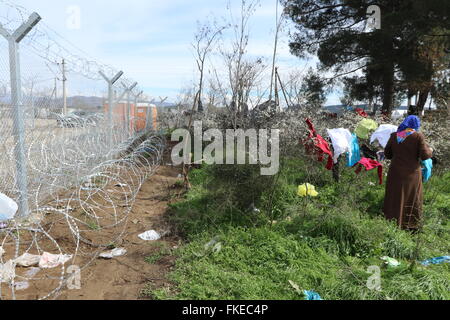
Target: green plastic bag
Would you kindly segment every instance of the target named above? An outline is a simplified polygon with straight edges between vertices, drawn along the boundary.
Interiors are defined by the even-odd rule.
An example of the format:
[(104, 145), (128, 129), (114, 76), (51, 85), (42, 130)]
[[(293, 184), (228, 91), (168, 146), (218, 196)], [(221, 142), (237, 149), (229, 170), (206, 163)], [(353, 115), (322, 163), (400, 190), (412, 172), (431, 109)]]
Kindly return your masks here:
[(370, 132), (375, 130), (378, 128), (378, 124), (373, 120), (369, 119), (365, 119), (360, 122), (359, 122), (357, 127), (355, 130), (355, 132), (358, 138), (363, 139), (369, 139), (369, 136)]

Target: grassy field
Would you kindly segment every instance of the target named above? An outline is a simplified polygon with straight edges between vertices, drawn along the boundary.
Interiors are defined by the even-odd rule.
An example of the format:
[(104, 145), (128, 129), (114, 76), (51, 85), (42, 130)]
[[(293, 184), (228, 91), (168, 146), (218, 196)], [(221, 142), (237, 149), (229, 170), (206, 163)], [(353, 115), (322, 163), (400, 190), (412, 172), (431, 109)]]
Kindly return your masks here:
[[(448, 218), (450, 214), (450, 171), (437, 168), (435, 175), (425, 187), (424, 230), (419, 236), (398, 229), (395, 224), (385, 220), (381, 212), (385, 185), (380, 186), (375, 172), (356, 174), (349, 168), (342, 169), (340, 183), (336, 183), (322, 165), (297, 159), (283, 159), (280, 174), (274, 177), (259, 177), (259, 168), (254, 166), (205, 166), (190, 173), (193, 187), (183, 200), (173, 205), (170, 218), (187, 243), (175, 252), (178, 258), (175, 269), (170, 276), (173, 285), (169, 288), (153, 290), (150, 285), (144, 294), (156, 299), (304, 299), (303, 290), (316, 290), (325, 300), (367, 299), (450, 299), (450, 265), (446, 264), (425, 267), (416, 261), (448, 254), (450, 241)], [(315, 198), (302, 198), (297, 195), (297, 186), (306, 182), (314, 184), (320, 195)], [(367, 271), (372, 265), (381, 269), (381, 290), (369, 289), (373, 274)], [(398, 267), (386, 266), (382, 260), (383, 255), (395, 258), (401, 263)]]

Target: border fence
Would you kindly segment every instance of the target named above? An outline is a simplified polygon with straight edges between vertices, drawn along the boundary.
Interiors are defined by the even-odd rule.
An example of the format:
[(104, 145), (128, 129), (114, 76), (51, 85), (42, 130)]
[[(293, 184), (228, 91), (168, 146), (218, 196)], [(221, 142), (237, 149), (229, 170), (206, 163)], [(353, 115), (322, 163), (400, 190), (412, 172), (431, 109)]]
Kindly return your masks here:
[[(125, 77), (123, 72), (98, 62), (46, 25), (40, 16), (8, 1), (0, 0), (0, 138), (0, 192), (18, 204), (18, 211), (13, 218), (0, 221), (0, 299), (24, 299), (29, 297), (31, 289), (38, 293), (36, 298), (45, 299), (57, 296), (71, 278), (64, 266), (71, 265), (83, 270), (102, 252), (116, 242), (123, 233), (128, 216), (141, 185), (158, 168), (164, 147), (164, 139), (157, 133), (156, 108), (140, 99), (143, 93), (136, 82)], [(69, 259), (68, 263), (57, 263), (52, 267), (42, 267), (36, 260), (49, 254)]]

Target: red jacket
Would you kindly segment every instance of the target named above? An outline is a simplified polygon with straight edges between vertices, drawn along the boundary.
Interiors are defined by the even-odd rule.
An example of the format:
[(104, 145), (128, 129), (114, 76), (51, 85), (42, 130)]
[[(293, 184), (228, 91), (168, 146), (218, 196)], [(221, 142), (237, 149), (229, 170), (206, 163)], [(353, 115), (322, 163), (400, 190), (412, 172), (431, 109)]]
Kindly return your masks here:
[(383, 172), (383, 168), (382, 164), (377, 161), (370, 159), (366, 158), (362, 158), (355, 166), (359, 166), (358, 167), (356, 171), (356, 175), (360, 173), (363, 167), (365, 167), (366, 171), (369, 171), (378, 168), (378, 174), (380, 186), (383, 182), (383, 175), (382, 177)]
[(319, 162), (323, 162), (324, 155), (328, 155), (328, 159), (326, 169), (332, 170), (333, 166), (333, 154), (327, 141), (322, 137), (318, 135), (310, 119), (306, 119), (306, 122), (309, 128), (309, 134), (308, 138), (303, 141), (307, 154), (312, 154), (317, 156)]

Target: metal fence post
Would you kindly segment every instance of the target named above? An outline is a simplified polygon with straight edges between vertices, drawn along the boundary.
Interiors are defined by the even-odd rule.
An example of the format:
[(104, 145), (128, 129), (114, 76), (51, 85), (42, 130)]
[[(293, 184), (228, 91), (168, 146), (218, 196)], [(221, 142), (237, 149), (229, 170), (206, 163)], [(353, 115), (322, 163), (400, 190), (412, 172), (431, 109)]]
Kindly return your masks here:
[(29, 213), (28, 198), (28, 183), (27, 166), (25, 150), (25, 140), (26, 136), (25, 119), (25, 110), (22, 101), (22, 92), (19, 51), (19, 43), (33, 28), (42, 18), (37, 13), (33, 13), (28, 20), (12, 33), (9, 33), (0, 23), (0, 34), (8, 40), (9, 44), (10, 81), (11, 91), (11, 104), (13, 111), (13, 133), (15, 142), (14, 153), (16, 161), (16, 180), (18, 191), (18, 201), (19, 209), (18, 216), (22, 218), (27, 217)]
[(124, 88), (127, 95), (127, 99), (126, 118), (126, 122), (128, 137), (131, 137), (130, 122), (130, 118), (131, 100), (131, 93), (133, 89), (137, 86), (137, 82), (134, 83), (134, 84), (129, 87), (127, 87), (127, 85), (123, 83), (122, 84)]
[(131, 138), (130, 122), (130, 118), (131, 100), (131, 93), (129, 90), (127, 93), (127, 100), (126, 117), (126, 131), (129, 139), (130, 136)]
[(146, 120), (147, 118), (146, 125), (146, 130), (148, 131), (153, 130), (155, 129), (153, 123), (153, 117), (154, 117), (152, 104), (149, 104), (148, 110), (147, 111), (147, 115)]
[(133, 135), (136, 128), (136, 124), (135, 122), (137, 109), (138, 101), (139, 97), (143, 94), (143, 91), (140, 91), (138, 94), (134, 95), (134, 106), (135, 110), (133, 119), (132, 123), (132, 127), (133, 133)]
[(113, 90), (113, 86), (119, 79), (123, 74), (122, 70), (116, 74), (112, 79), (110, 79), (101, 71), (99, 71), (100, 74), (108, 84), (108, 119), (107, 117), (108, 123), (108, 135), (107, 139), (109, 148), (112, 149), (113, 145), (113, 126), (114, 128), (113, 119), (113, 110), (115, 103), (114, 105)]

